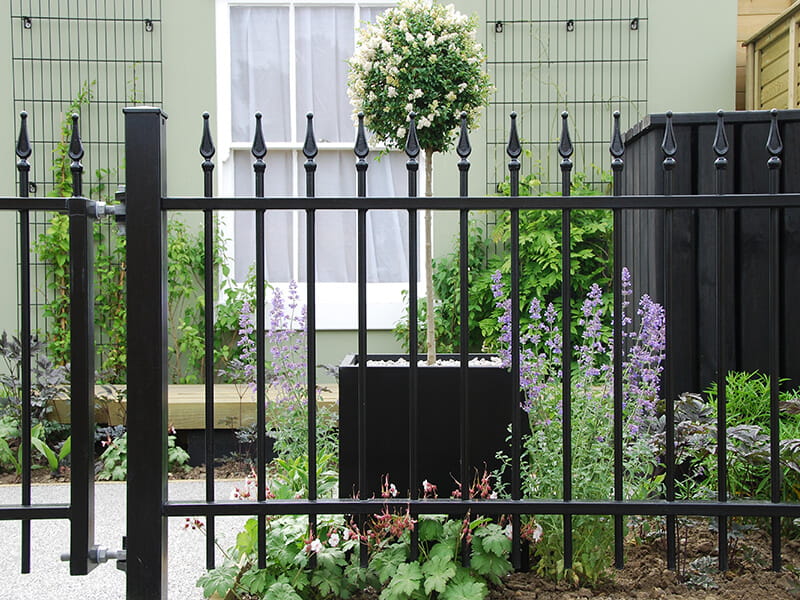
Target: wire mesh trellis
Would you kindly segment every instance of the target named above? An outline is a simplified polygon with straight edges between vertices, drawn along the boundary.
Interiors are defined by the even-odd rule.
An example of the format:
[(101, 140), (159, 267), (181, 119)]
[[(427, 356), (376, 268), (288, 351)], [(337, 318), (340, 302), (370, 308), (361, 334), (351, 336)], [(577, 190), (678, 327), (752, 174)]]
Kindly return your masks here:
[[(71, 2), (19, 0), (11, 3), (12, 94), (16, 112), (26, 111), (30, 116), (31, 142), (41, 149), (32, 157), (30, 193), (37, 196), (61, 195), (65, 176), (69, 177), (68, 160), (66, 173), (59, 168), (59, 154), (63, 154), (67, 118), (70, 112), (81, 113), (81, 134), (87, 150), (85, 164), (85, 187), (87, 195), (99, 200), (109, 200), (124, 178), (124, 127), (121, 108), (133, 104), (161, 105), (163, 96), (161, 23), (161, 0), (84, 0)], [(32, 302), (35, 307), (33, 329), (46, 336), (53, 323), (44, 318), (44, 308), (57, 292), (48, 280), (48, 267), (38, 256), (33, 256)], [(31, 240), (35, 244), (47, 231), (52, 215), (40, 212), (32, 215)], [(113, 255), (114, 236), (107, 224), (100, 233), (107, 255)], [(101, 328), (98, 332), (101, 347), (106, 340)]]
[(530, 156), (523, 177), (532, 173), (542, 181), (541, 191), (558, 191), (560, 182), (557, 157), (546, 151), (558, 138), (561, 125), (558, 113), (568, 110), (573, 138), (576, 143), (575, 171), (586, 175), (588, 183), (597, 184), (609, 178), (601, 177), (600, 166), (605, 164), (608, 128), (613, 110), (620, 109), (626, 120), (622, 127), (637, 122), (647, 111), (647, 44), (648, 26), (647, 3), (640, 0), (585, 0), (525, 2), (510, 0), (485, 0), (488, 70), (497, 89), (487, 111), (487, 193), (495, 193), (505, 178), (506, 115), (513, 109), (520, 114), (523, 125), (520, 134), (523, 150)]

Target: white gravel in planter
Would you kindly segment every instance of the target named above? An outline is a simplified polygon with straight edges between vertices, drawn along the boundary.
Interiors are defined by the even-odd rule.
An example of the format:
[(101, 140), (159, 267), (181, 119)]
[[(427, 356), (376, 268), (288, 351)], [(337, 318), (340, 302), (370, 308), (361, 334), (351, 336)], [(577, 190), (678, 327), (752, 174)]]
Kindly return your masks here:
[[(477, 357), (469, 360), (468, 367), (503, 367), (500, 357)], [(367, 361), (367, 366), (387, 366), (408, 367), (409, 361), (404, 358), (389, 360), (374, 360), (372, 359)], [(459, 359), (437, 359), (435, 366), (458, 367), (461, 363)], [(429, 366), (426, 359), (422, 359), (418, 361), (418, 366), (425, 367)]]
[[(125, 574), (112, 561), (98, 566), (88, 576), (70, 577), (68, 563), (60, 562), (60, 554), (69, 550), (69, 522), (65, 520), (51, 521), (34, 520), (31, 525), (32, 571), (28, 576), (20, 574), (20, 552), (21, 524), (16, 521), (0, 521), (0, 576), (4, 597), (20, 600), (125, 600)], [(205, 570), (205, 537), (201, 532), (183, 529), (183, 518), (170, 518), (169, 525), (168, 599), (173, 600), (202, 600), (202, 589), (195, 587), (196, 580)], [(111, 549), (121, 548), (122, 535), (125, 531), (126, 487), (125, 483), (97, 483), (96, 488), (95, 542)], [(170, 500), (202, 500), (205, 493), (205, 481), (178, 481), (169, 482)], [(63, 503), (69, 500), (69, 486), (65, 484), (32, 485), (33, 500), (38, 503)], [(243, 527), (246, 517), (216, 518), (217, 538), (223, 549), (233, 545), (236, 535)], [(20, 485), (0, 485), (0, 504), (18, 504), (20, 500)], [(237, 480), (216, 481), (216, 499), (227, 499), (233, 486), (242, 484)], [(218, 565), (222, 555), (217, 551)]]

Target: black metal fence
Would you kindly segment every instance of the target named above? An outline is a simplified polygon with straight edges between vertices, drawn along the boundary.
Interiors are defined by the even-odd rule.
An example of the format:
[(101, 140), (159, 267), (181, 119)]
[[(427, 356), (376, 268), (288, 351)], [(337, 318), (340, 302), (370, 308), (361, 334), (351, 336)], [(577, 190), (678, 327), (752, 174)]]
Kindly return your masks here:
[[(263, 533), (268, 515), (307, 514), (313, 532), (317, 514), (368, 516), (386, 507), (408, 508), (412, 514), (456, 514), (511, 515), (512, 524), (512, 564), (522, 568), (521, 515), (550, 514), (563, 515), (565, 567), (573, 563), (572, 520), (573, 515), (612, 515), (614, 520), (616, 566), (623, 567), (624, 516), (635, 515), (666, 515), (668, 566), (676, 568), (676, 516), (689, 515), (716, 517), (719, 523), (719, 565), (725, 570), (728, 558), (728, 517), (736, 516), (771, 518), (773, 569), (781, 565), (781, 518), (800, 516), (800, 505), (781, 501), (778, 388), (780, 351), (777, 316), (780, 294), (778, 221), (783, 208), (800, 206), (800, 194), (778, 194), (782, 150), (777, 115), (773, 113), (768, 138), (770, 186), (769, 194), (722, 195), (727, 163), (722, 114), (714, 144), (716, 194), (699, 196), (672, 195), (671, 175), (680, 156), (668, 113), (663, 143), (664, 195), (654, 196), (619, 196), (625, 159), (617, 114), (610, 147), (615, 196), (569, 197), (573, 150), (564, 113), (559, 151), (562, 176), (562, 197), (519, 197), (520, 147), (514, 113), (507, 147), (511, 197), (470, 197), (468, 187), (470, 144), (463, 125), (459, 145), (460, 196), (417, 198), (418, 146), (412, 121), (407, 146), (408, 198), (367, 198), (367, 143), (361, 119), (355, 146), (357, 186), (356, 197), (314, 198), (316, 145), (309, 116), (305, 146), (306, 198), (264, 198), (266, 150), (258, 114), (253, 147), (255, 190), (254, 197), (212, 197), (213, 147), (206, 115), (201, 146), (204, 194), (197, 197), (170, 197), (166, 192), (166, 117), (157, 107), (126, 108), (128, 275), (128, 524), (127, 598), (136, 599), (166, 598), (167, 519), (203, 515), (208, 519), (208, 566), (213, 567), (214, 518), (233, 515), (256, 515)], [(570, 257), (571, 210), (602, 209), (614, 211), (614, 323), (622, 322), (620, 211), (664, 209), (666, 230), (672, 228), (675, 209), (706, 208), (717, 214), (716, 279), (723, 290), (730, 275), (726, 265), (724, 215), (728, 209), (761, 206), (770, 212), (769, 294), (770, 460), (770, 501), (729, 501), (727, 487), (725, 377), (719, 377), (717, 500), (709, 501), (677, 498), (674, 415), (677, 392), (671, 356), (675, 343), (669, 309), (679, 293), (666, 275), (678, 268), (665, 246), (666, 369), (663, 377), (666, 421), (665, 496), (657, 499), (626, 500), (624, 487), (622, 364), (620, 351), (613, 355), (613, 498), (591, 501), (573, 495), (571, 351), (562, 352), (563, 498), (551, 499), (523, 497), (521, 480), (523, 416), (520, 387), (520, 211), (539, 209), (562, 211), (562, 306), (571, 306)], [(451, 410), (459, 435), (461, 499), (423, 499), (412, 485), (410, 497), (382, 499), (319, 499), (315, 477), (309, 479), (307, 499), (267, 500), (265, 391), (266, 387), (264, 221), (266, 210), (293, 209), (306, 212), (308, 365), (316, 364), (315, 216), (319, 210), (350, 209), (357, 210), (358, 296), (358, 486), (366, 490), (366, 417), (378, 392), (367, 386), (367, 325), (366, 218), (369, 210), (397, 209), (408, 212), (409, 249), (417, 248), (417, 214), (425, 208), (460, 212), (460, 286), (461, 335), (459, 401)], [(257, 502), (214, 501), (214, 429), (206, 428), (206, 501), (171, 502), (167, 495), (167, 333), (166, 220), (168, 211), (201, 211), (204, 216), (207, 261), (211, 259), (213, 211), (238, 210), (256, 212), (257, 468)], [(511, 392), (506, 399), (511, 415), (511, 497), (492, 501), (469, 498), (469, 405), (467, 231), (470, 210), (510, 210), (511, 312)], [(92, 537), (91, 429), (91, 322), (90, 281), (73, 286), (73, 490), (71, 507), (30, 506), (29, 479), (24, 483), (21, 505), (0, 508), (0, 519), (71, 518), (73, 527), (71, 549), (73, 573), (85, 572), (96, 563)], [(420, 471), (417, 345), (417, 262), (409, 259), (408, 481), (416, 482)], [(75, 271), (89, 262), (87, 225), (93, 204), (81, 196), (79, 143), (72, 152), (76, 196), (66, 201), (71, 220)], [(728, 298), (717, 291), (718, 374), (726, 373), (726, 319)], [(25, 198), (24, 187), (18, 198), (4, 199), (0, 209), (25, 212), (33, 208), (64, 209), (63, 201)], [(308, 473), (316, 473), (316, 406), (308, 403)], [(206, 424), (214, 423), (214, 381), (206, 379)], [(570, 310), (562, 314), (563, 349), (572, 348)], [(209, 365), (213, 356), (212, 316), (207, 316), (205, 353)], [(207, 307), (213, 300), (213, 270), (207, 262), (205, 288)], [(265, 565), (264, 535), (259, 536), (258, 565)], [(614, 327), (614, 348), (622, 348), (622, 329)], [(20, 172), (25, 172), (26, 145), (20, 143)], [(316, 373), (308, 369), (308, 390), (316, 389)]]

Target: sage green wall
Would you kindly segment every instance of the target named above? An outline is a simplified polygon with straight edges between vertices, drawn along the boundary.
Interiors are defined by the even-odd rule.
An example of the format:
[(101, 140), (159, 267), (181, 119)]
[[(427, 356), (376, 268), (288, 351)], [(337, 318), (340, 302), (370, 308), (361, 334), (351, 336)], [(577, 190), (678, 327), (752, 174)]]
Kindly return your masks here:
[[(19, 117), (14, 110), (12, 84), (12, 71), (11, 24), (8, 17), (11, 13), (11, 0), (1, 0), (0, 11), (4, 18), (0, 20), (0, 141), (0, 195), (16, 195), (15, 170), (16, 157), (14, 153)], [(11, 258), (16, 256), (16, 215), (2, 211), (0, 215), (0, 254), (3, 258), (0, 262), (0, 325), (0, 331), (15, 331), (17, 327), (16, 309), (17, 305), (17, 278), (16, 261)]]
[(167, 187), (169, 195), (201, 195), (203, 188), (203, 181), (199, 148), (202, 130), (202, 113), (207, 110), (212, 116), (216, 115), (216, 74), (214, 0), (163, 0), (162, 5), (163, 90), (164, 94), (163, 110), (167, 113), (167, 146), (168, 154)]
[(649, 2), (648, 103), (648, 113), (671, 111), (675, 112), (733, 110), (735, 106), (735, 80), (737, 24), (737, 0), (672, 0)]

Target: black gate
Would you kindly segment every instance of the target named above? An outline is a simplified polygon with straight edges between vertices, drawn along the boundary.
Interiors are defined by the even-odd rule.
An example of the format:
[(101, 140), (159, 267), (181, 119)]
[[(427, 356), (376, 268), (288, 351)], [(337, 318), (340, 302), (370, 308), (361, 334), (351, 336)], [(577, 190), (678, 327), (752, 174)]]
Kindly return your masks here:
[[(512, 515), (512, 562), (517, 569), (523, 566), (519, 517), (529, 514), (563, 515), (566, 566), (572, 561), (572, 515), (613, 515), (617, 567), (623, 567), (623, 515), (665, 515), (667, 519), (667, 555), (669, 567), (676, 567), (675, 518), (680, 515), (715, 516), (719, 522), (719, 564), (727, 569), (727, 518), (740, 515), (772, 518), (772, 568), (780, 569), (781, 518), (800, 516), (800, 504), (781, 502), (778, 417), (780, 257), (779, 217), (783, 208), (800, 206), (800, 194), (777, 194), (782, 152), (777, 116), (773, 113), (767, 141), (770, 194), (723, 195), (727, 147), (719, 135), (715, 141), (716, 195), (671, 195), (671, 174), (679, 156), (669, 114), (663, 144), (664, 196), (619, 196), (624, 153), (617, 117), (610, 146), (615, 196), (569, 197), (573, 150), (565, 123), (559, 147), (563, 180), (561, 197), (519, 197), (520, 145), (513, 113), (508, 148), (511, 197), (473, 197), (467, 191), (470, 145), (464, 125), (459, 145), (460, 196), (417, 198), (418, 148), (411, 123), (408, 145), (408, 198), (366, 198), (368, 145), (361, 122), (355, 146), (358, 191), (356, 197), (314, 198), (316, 145), (310, 123), (304, 148), (307, 189), (306, 198), (264, 198), (265, 147), (257, 114), (254, 146), (254, 197), (212, 198), (213, 148), (206, 120), (202, 142), (204, 194), (198, 197), (168, 197), (166, 190), (166, 116), (157, 107), (126, 108), (126, 176), (128, 255), (128, 478), (127, 597), (132, 600), (167, 598), (167, 520), (171, 517), (206, 516), (209, 542), (207, 566), (213, 566), (214, 517), (258, 515), (259, 531), (264, 531), (267, 515), (307, 514), (312, 532), (319, 514), (370, 516), (386, 506), (408, 508), (412, 514), (464, 514), (471, 509), (484, 515)], [(458, 401), (452, 408), (458, 435), (462, 499), (427, 499), (412, 491), (407, 498), (365, 499), (319, 499), (314, 478), (310, 478), (307, 499), (270, 500), (266, 498), (264, 220), (256, 217), (257, 434), (257, 502), (214, 502), (214, 469), (208, 459), (205, 502), (173, 502), (167, 497), (167, 317), (166, 220), (168, 211), (202, 211), (206, 238), (205, 293), (208, 307), (213, 300), (212, 236), (214, 210), (254, 211), (259, 218), (268, 210), (293, 209), (306, 212), (308, 295), (308, 364), (316, 364), (315, 216), (319, 210), (345, 209), (357, 210), (358, 286), (358, 398), (356, 414), (358, 488), (367, 490), (367, 419), (375, 392), (367, 386), (366, 216), (370, 209), (398, 209), (408, 212), (409, 248), (417, 248), (417, 215), (423, 209), (458, 211), (460, 220), (461, 288), (461, 345)], [(614, 495), (606, 500), (586, 500), (572, 496), (570, 352), (563, 352), (563, 499), (524, 498), (520, 490), (522, 418), (520, 386), (519, 214), (528, 209), (559, 210), (562, 215), (563, 303), (570, 306), (570, 215), (572, 209), (606, 209), (614, 212), (614, 315), (622, 315), (620, 248), (624, 241), (620, 221), (621, 210), (664, 210), (665, 227), (669, 233), (676, 209), (705, 208), (716, 213), (719, 229), (715, 248), (717, 289), (725, 289), (730, 273), (725, 260), (725, 214), (728, 209), (757, 206), (769, 210), (769, 374), (772, 381), (770, 402), (771, 502), (728, 502), (725, 444), (718, 444), (718, 498), (714, 501), (676, 500), (675, 430), (666, 426), (665, 498), (626, 501), (623, 488), (621, 353), (614, 354)], [(511, 213), (511, 388), (506, 401), (512, 416), (511, 491), (508, 499), (472, 500), (468, 491), (470, 369), (467, 352), (467, 225), (470, 210), (505, 209)], [(98, 206), (81, 196), (78, 130), (73, 134), (74, 197), (66, 200), (26, 198), (26, 185), (17, 198), (4, 199), (0, 209), (20, 211), (22, 256), (27, 256), (26, 212), (34, 208), (69, 211), (70, 219), (72, 274), (72, 326), (73, 478), (71, 506), (31, 506), (28, 476), (21, 505), (0, 508), (1, 519), (54, 518), (69, 518), (72, 524), (71, 573), (85, 574), (99, 559), (92, 535), (92, 337), (89, 223)], [(419, 452), (417, 341), (417, 264), (409, 260), (410, 333), (408, 420), (409, 481), (418, 481)], [(662, 272), (667, 320), (667, 366), (664, 377), (666, 423), (672, 424), (677, 392), (669, 353), (675, 344), (669, 311), (679, 293)], [(309, 404), (309, 473), (316, 473), (316, 421), (314, 403)], [(720, 325), (716, 342), (719, 373), (725, 373), (726, 327)], [(206, 424), (214, 423), (213, 380), (206, 379)], [(213, 364), (212, 316), (206, 316), (206, 364)], [(716, 292), (718, 323), (724, 325), (730, 299)], [(28, 148), (23, 131), (19, 148), (21, 181), (25, 179)], [(717, 416), (717, 440), (726, 440), (726, 416), (722, 409)], [(214, 457), (214, 429), (206, 428), (206, 458)], [(665, 274), (680, 268), (665, 245)], [(264, 535), (260, 535), (258, 565), (265, 564)], [(564, 310), (562, 331), (569, 333), (572, 315)], [(614, 330), (615, 348), (622, 348), (621, 329)], [(308, 387), (316, 387), (314, 369), (308, 369)], [(572, 341), (565, 332), (562, 347), (571, 349)], [(720, 407), (725, 405), (725, 385), (720, 386)], [(23, 336), (31, 334), (23, 316)]]
[[(102, 205), (83, 197), (82, 183), (83, 167), (80, 162), (84, 154), (78, 127), (78, 116), (74, 115), (69, 149), (72, 177), (72, 198), (29, 198), (29, 159), (32, 152), (27, 129), (27, 115), (23, 111), (16, 152), (18, 159), (19, 197), (1, 199), (0, 210), (18, 212), (20, 306), (21, 390), (21, 464), (22, 489), (20, 505), (0, 505), (0, 520), (20, 520), (22, 528), (21, 572), (30, 573), (30, 524), (32, 519), (70, 519), (69, 551), (61, 557), (70, 561), (70, 575), (85, 575), (106, 558), (118, 556), (96, 545), (94, 536), (94, 371), (93, 244), (92, 221), (102, 214)], [(32, 391), (31, 320), (31, 260), (30, 211), (49, 211), (66, 213), (69, 217), (70, 305), (70, 334), (71, 356), (69, 393), (71, 398), (71, 478), (69, 504), (31, 504), (31, 395)]]

